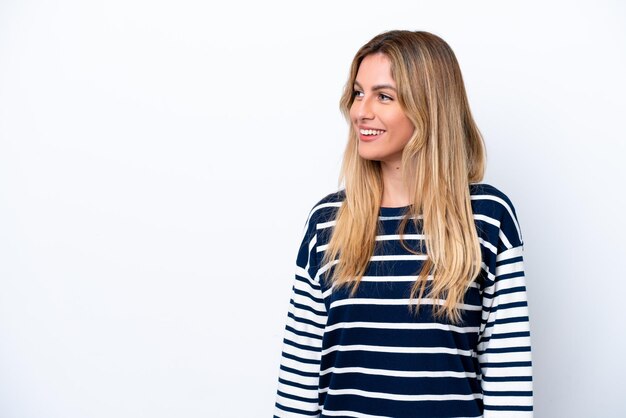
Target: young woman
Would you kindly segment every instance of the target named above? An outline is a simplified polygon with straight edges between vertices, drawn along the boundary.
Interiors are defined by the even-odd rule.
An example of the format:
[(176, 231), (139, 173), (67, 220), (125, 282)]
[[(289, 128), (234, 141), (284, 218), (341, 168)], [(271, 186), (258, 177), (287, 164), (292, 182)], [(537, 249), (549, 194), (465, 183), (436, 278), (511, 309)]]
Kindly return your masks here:
[(459, 66), (450, 46), (440, 38), (427, 32), (391, 31), (376, 36), (356, 53), (341, 101), (341, 110), (351, 125), (340, 177), (346, 187), (324, 197), (310, 209), (299, 251), (281, 358), (274, 417), (356, 417), (360, 418), (475, 417), (496, 418), (533, 416), (532, 373), (528, 310), (524, 276), (522, 235), (512, 201), (498, 188), (481, 182), (486, 167), (483, 140), (472, 118)]

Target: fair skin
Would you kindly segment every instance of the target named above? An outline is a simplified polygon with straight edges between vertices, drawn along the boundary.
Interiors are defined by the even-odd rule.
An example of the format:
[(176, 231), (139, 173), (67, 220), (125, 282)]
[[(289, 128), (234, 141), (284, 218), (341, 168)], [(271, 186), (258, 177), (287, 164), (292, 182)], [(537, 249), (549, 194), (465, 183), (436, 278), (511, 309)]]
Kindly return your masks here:
[(383, 181), (383, 193), (381, 207), (397, 207), (409, 205), (412, 201), (410, 194), (402, 178), (401, 171), (401, 161), (402, 151), (413, 133), (415, 128), (404, 112), (398, 101), (397, 86), (391, 74), (390, 60), (383, 54), (378, 53), (368, 55), (362, 60), (357, 73), (354, 88), (355, 97), (350, 110), (350, 119), (359, 138), (358, 151), (360, 156), (365, 159), (380, 161)]

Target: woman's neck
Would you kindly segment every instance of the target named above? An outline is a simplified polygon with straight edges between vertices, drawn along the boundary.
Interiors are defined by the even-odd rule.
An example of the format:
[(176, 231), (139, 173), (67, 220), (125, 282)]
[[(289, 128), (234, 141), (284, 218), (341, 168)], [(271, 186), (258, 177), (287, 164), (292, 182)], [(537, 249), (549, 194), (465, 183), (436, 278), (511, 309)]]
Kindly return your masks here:
[(381, 202), (381, 206), (386, 207), (400, 207), (407, 206), (412, 203), (409, 191), (402, 178), (401, 167), (399, 162), (393, 164), (384, 162), (381, 161), (381, 165), (383, 184), (383, 192)]

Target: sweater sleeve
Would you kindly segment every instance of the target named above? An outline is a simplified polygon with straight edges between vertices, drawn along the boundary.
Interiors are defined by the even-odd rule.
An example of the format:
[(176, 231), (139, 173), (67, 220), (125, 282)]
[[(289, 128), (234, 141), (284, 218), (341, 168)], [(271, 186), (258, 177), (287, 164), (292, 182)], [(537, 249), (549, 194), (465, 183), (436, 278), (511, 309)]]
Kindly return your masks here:
[(320, 285), (316, 277), (317, 270), (316, 227), (313, 214), (314, 208), (309, 215), (304, 230), (303, 238), (297, 255), (295, 272), (283, 341), (274, 416), (283, 418), (302, 417), (319, 417), (319, 379), (322, 341), (327, 315)]
[(477, 354), (482, 376), (481, 382), (483, 394), (484, 418), (531, 418), (533, 414), (533, 394), (531, 348), (529, 318), (523, 260), (523, 244), (521, 232), (512, 203), (507, 198), (502, 201), (503, 209), (500, 224), (495, 265), (490, 266), (483, 293), (482, 320)]

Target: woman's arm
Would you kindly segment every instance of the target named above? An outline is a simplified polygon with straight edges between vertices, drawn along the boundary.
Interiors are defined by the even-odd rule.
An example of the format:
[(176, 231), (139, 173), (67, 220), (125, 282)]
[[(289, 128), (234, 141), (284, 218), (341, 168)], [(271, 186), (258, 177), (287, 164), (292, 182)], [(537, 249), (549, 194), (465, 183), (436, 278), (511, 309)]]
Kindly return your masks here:
[(297, 255), (296, 268), (284, 337), (274, 417), (319, 417), (319, 376), (322, 340), (327, 314), (320, 285), (315, 279), (316, 271), (316, 226), (311, 213), (305, 226), (305, 232)]
[(529, 318), (523, 260), (523, 242), (513, 206), (510, 201), (503, 201), (503, 214), (501, 218), (494, 275), (492, 268), (486, 281), (483, 296), (483, 307), (481, 331), (478, 347), (478, 358), (482, 372), (482, 383), (484, 410), (484, 418), (530, 418), (533, 414), (533, 395), (531, 349)]

